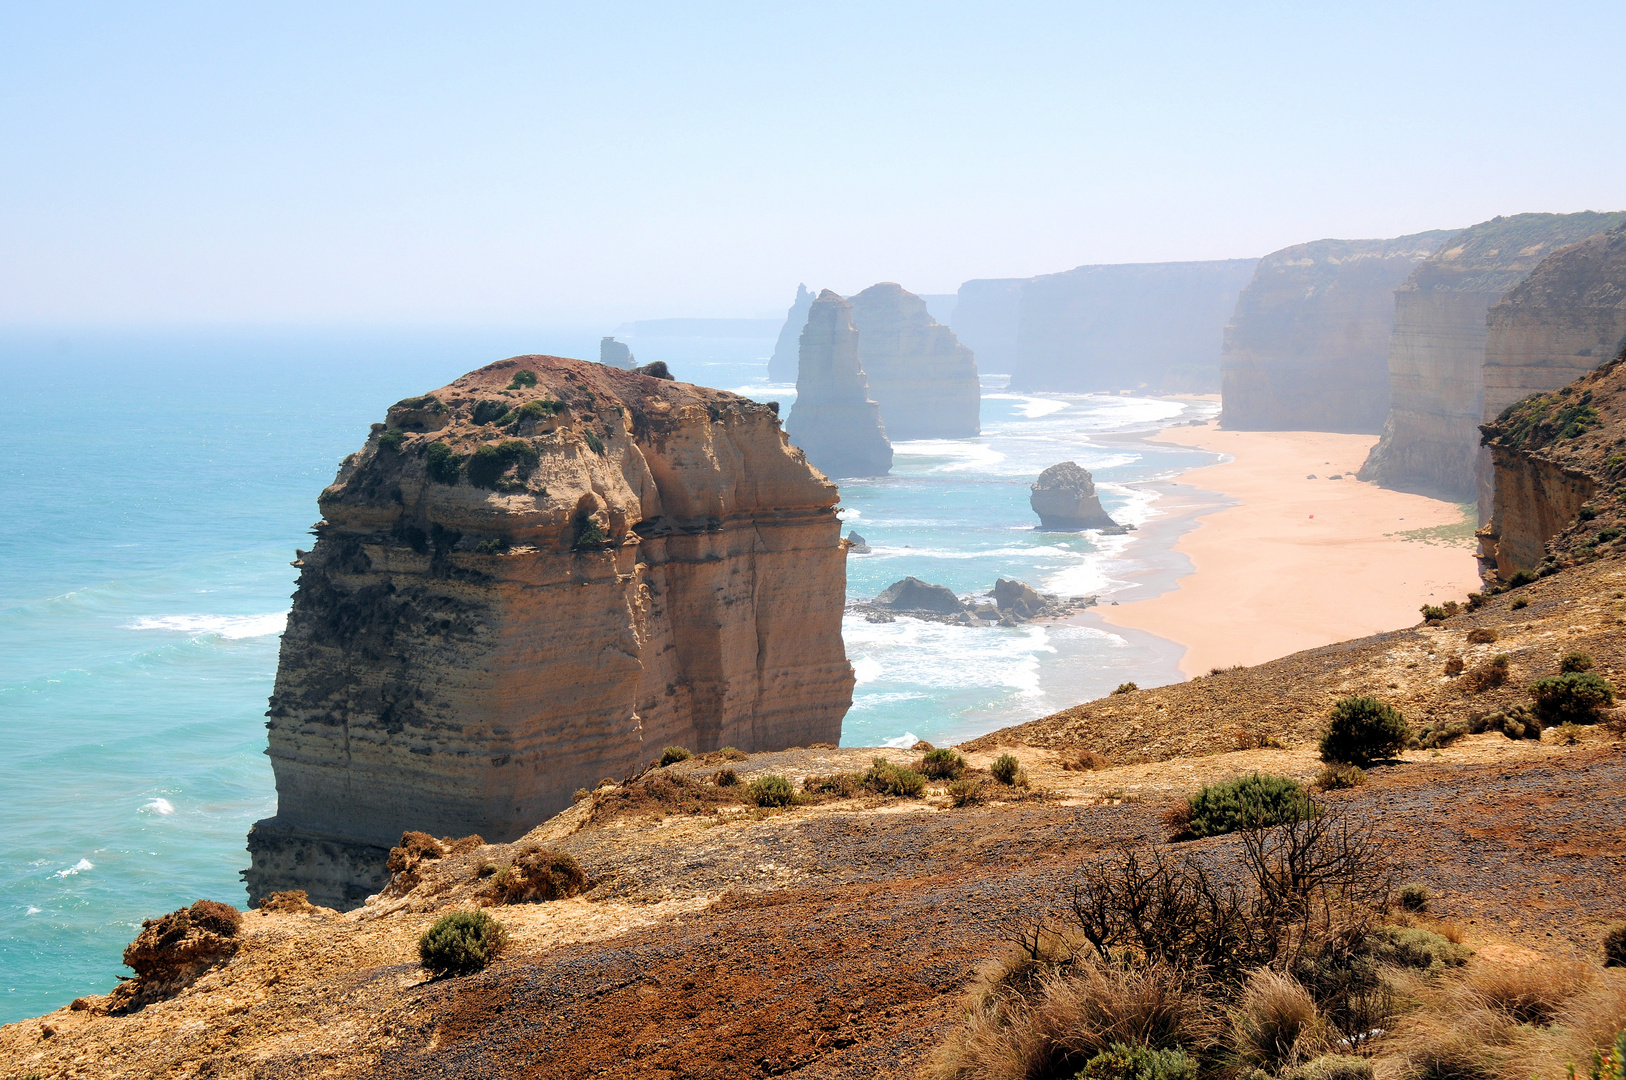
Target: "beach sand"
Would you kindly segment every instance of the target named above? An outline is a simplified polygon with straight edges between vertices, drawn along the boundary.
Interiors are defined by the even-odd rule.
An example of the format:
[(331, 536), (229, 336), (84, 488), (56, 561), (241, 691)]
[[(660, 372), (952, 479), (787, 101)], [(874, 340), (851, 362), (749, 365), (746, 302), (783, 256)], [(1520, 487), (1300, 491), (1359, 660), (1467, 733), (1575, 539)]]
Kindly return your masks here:
[(1353, 479), (1377, 436), (1302, 432), (1231, 432), (1211, 424), (1164, 429), (1150, 440), (1224, 452), (1235, 460), (1187, 472), (1155, 487), (1162, 493), (1157, 507), (1185, 528), (1173, 551), (1189, 560), (1191, 566), (1149, 576), (1142, 587), (1119, 594), (1120, 604), (1088, 613), (1111, 626), (1145, 631), (1186, 647), (1178, 669), (1188, 676), (1235, 664), (1250, 665), (1297, 651), (1418, 623), (1420, 604), (1460, 600), (1481, 587), (1472, 543), (1404, 539), (1402, 532), (1459, 525), (1464, 514), (1457, 504), (1388, 490)]

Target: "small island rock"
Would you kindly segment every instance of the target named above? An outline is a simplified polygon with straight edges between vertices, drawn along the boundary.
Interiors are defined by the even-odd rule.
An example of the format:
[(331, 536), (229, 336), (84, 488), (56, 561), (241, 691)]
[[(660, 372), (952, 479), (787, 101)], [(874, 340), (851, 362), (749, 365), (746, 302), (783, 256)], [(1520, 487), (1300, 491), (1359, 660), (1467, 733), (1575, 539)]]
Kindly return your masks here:
[(874, 601), (875, 606), (898, 611), (927, 611), (940, 614), (954, 614), (964, 611), (964, 605), (952, 591), (946, 587), (923, 582), (911, 575), (894, 583), (881, 593)]
[(1030, 505), (1041, 520), (1040, 528), (1046, 530), (1075, 531), (1094, 529), (1119, 533), (1125, 531), (1102, 508), (1090, 473), (1071, 460), (1045, 469), (1031, 489)]

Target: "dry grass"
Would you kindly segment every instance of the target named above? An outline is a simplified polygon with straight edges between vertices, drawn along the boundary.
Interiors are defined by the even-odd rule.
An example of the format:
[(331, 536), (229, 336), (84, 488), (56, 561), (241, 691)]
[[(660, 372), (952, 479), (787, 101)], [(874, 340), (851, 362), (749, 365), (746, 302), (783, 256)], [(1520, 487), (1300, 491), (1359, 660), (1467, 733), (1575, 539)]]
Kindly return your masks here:
[(1073, 751), (1063, 755), (1060, 761), (1060, 767), (1065, 771), (1094, 771), (1111, 766), (1111, 762), (1104, 756), (1087, 749)]
[(1228, 1040), (1236, 1065), (1235, 1072), (1244, 1076), (1253, 1069), (1260, 1068), (1272, 1073), (1310, 1060), (1330, 1050), (1333, 1042), (1329, 1026), (1322, 1018), (1309, 991), (1295, 979), (1262, 968), (1249, 977), (1230, 1015)]

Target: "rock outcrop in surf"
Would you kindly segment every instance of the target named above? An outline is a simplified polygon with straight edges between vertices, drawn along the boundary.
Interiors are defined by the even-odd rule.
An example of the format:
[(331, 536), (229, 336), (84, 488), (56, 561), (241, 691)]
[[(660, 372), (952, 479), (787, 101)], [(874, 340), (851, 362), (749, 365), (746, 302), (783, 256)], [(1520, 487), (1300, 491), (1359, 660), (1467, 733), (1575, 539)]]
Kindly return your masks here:
[(1068, 461), (1046, 468), (1031, 487), (1030, 505), (1041, 521), (1039, 528), (1057, 531), (1077, 531), (1096, 529), (1111, 533), (1122, 533), (1127, 529), (1114, 521), (1102, 508), (1090, 473), (1074, 462)]
[(922, 298), (893, 283), (879, 283), (850, 298), (853, 325), (858, 331), (859, 359), (868, 380), (870, 394), (879, 404), (889, 440), (971, 438), (980, 434), (980, 388), (976, 363), (971, 350), (959, 342), (952, 330), (934, 320)]
[(268, 714), (269, 748), (278, 790), (277, 812), (250, 832), (249, 896), (302, 888), (320, 905), (351, 908), (385, 884), (387, 850), (407, 830), (511, 840), (571, 803), (572, 792), (640, 769), (664, 747), (764, 749), (838, 740), (854, 681), (840, 635), (846, 576), (835, 490), (785, 438), (773, 409), (733, 394), (557, 357), (526, 356), (491, 364), (423, 397), (399, 402), (323, 493), (315, 549), (304, 554)]
[(850, 302), (830, 290), (823, 290), (810, 307), (808, 321), (800, 337), (796, 400), (786, 423), (786, 433), (812, 464), (832, 478), (880, 476), (890, 471), (893, 453), (878, 405), (869, 394), (867, 377), (858, 357), (858, 331), (852, 326)]
[(1262, 258), (1224, 331), (1221, 358), (1224, 427), (1241, 430), (1302, 430), (1378, 434), (1389, 410), (1388, 348), (1394, 321), (1394, 290), (1453, 233), (1438, 231), (1384, 240), (1323, 240), (1287, 247)]
[(1483, 377), (1489, 308), (1555, 250), (1626, 222), (1626, 213), (1584, 213), (1568, 214), (1522, 214), (1481, 223), (1451, 237), (1434, 255), (1422, 262), (1396, 292), (1395, 318), (1389, 353), (1391, 404), (1381, 437), (1358, 476), (1393, 488), (1465, 501), (1477, 497), (1476, 460), (1485, 399)]

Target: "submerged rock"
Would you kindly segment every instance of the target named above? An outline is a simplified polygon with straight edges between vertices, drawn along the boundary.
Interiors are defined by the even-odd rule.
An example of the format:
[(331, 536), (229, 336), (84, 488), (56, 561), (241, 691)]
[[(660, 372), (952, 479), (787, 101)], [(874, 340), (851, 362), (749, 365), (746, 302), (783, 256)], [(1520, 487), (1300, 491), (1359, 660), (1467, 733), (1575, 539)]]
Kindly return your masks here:
[(807, 325), (801, 336), (796, 399), (785, 427), (789, 437), (815, 467), (831, 478), (885, 476), (891, 468), (893, 452), (882, 421), (879, 405), (869, 397), (867, 378), (858, 358), (858, 331), (852, 327), (850, 304), (836, 293), (825, 289), (811, 305)]
[(1102, 508), (1090, 473), (1074, 462), (1068, 461), (1052, 466), (1041, 473), (1036, 483), (1031, 486), (1030, 505), (1041, 520), (1040, 529), (1063, 531), (1076, 531), (1095, 529), (1112, 532), (1125, 532)]
[(322, 906), (352, 908), (388, 882), (388, 850), (406, 830), (510, 841), (569, 805), (574, 791), (640, 769), (665, 746), (759, 750), (837, 741), (854, 682), (840, 636), (846, 576), (836, 489), (789, 446), (771, 409), (737, 395), (574, 360), (528, 355), (489, 365), (391, 413), (321, 495), (317, 545), (304, 556), (269, 709), (269, 751), (278, 789), (277, 813), (253, 826), (246, 880), (252, 898), (299, 888)]
[(873, 602), (875, 606), (897, 611), (924, 611), (939, 614), (957, 614), (965, 611), (965, 606), (952, 591), (946, 587), (928, 583), (911, 576), (894, 583), (881, 593)]
[(980, 387), (976, 363), (971, 350), (959, 342), (952, 330), (934, 320), (923, 299), (894, 283), (879, 283), (851, 297), (853, 326), (859, 331), (859, 359), (867, 375), (871, 396), (879, 403), (889, 440), (972, 438), (980, 433)]

